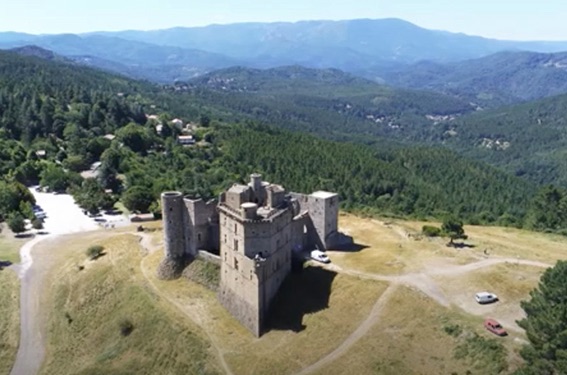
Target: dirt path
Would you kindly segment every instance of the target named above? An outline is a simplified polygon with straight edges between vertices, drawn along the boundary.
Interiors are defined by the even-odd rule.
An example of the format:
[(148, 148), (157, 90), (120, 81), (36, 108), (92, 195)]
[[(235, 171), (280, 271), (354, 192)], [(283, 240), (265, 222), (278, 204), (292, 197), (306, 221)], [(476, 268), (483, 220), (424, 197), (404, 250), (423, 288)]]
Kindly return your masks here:
[[(363, 337), (376, 322), (379, 318), (381, 313), (389, 298), (395, 291), (399, 285), (404, 285), (420, 291), (434, 300), (443, 306), (450, 307), (450, 302), (438, 285), (436, 281), (431, 278), (431, 276), (450, 275), (459, 275), (495, 265), (508, 263), (515, 264), (546, 268), (552, 265), (536, 261), (525, 260), (509, 258), (495, 258), (491, 259), (485, 259), (474, 263), (463, 265), (446, 265), (430, 268), (422, 272), (399, 275), (385, 275), (363, 272), (343, 268), (333, 264), (325, 265), (323, 267), (337, 272), (368, 279), (391, 282), (387, 289), (378, 299), (369, 315), (349, 337), (339, 345), (339, 347), (314, 363), (300, 371), (297, 375), (304, 375), (318, 370), (337, 359), (348, 351), (359, 339)], [(468, 313), (474, 314), (474, 312), (464, 310)]]
[(50, 268), (54, 263), (53, 257), (39, 255), (35, 261), (31, 254), (38, 243), (45, 241), (52, 241), (64, 234), (92, 231), (99, 228), (93, 221), (84, 215), (71, 196), (64, 194), (58, 195), (43, 193), (38, 193), (31, 189), (36, 201), (48, 215), (44, 224), (45, 231), (50, 234), (38, 236), (23, 245), (20, 250), (21, 263), (13, 266), (21, 281), (20, 306), (20, 340), (16, 360), (11, 371), (11, 375), (34, 375), (39, 371), (45, 354), (43, 331), (44, 325), (43, 316), (40, 310), (40, 296), (44, 287), (43, 282), (46, 275)]
[(372, 328), (379, 318), (390, 297), (394, 294), (398, 284), (392, 284), (387, 288), (377, 300), (367, 318), (359, 325), (355, 331), (350, 335), (334, 350), (313, 364), (305, 368), (297, 374), (302, 375), (310, 373), (320, 369), (324, 366), (334, 361), (343, 355), (360, 339)]
[(433, 276), (449, 276), (460, 275), (488, 267), (500, 264), (505, 264), (524, 265), (545, 268), (552, 267), (552, 265), (542, 262), (509, 258), (493, 258), (491, 259), (485, 259), (477, 262), (464, 265), (450, 265), (446, 264), (441, 266), (431, 267), (421, 272), (398, 275), (384, 275), (347, 269), (335, 265), (325, 266), (334, 271), (364, 278), (402, 284), (416, 289), (433, 299), (440, 304), (447, 307), (451, 304), (439, 287), (436, 281), (431, 278)]
[(42, 286), (42, 282), (46, 272), (29, 272), (33, 265), (33, 260), (31, 254), (33, 247), (40, 242), (55, 236), (47, 236), (45, 237), (37, 237), (23, 245), (20, 251), (21, 255), (21, 263), (13, 267), (19, 275), (21, 285), (20, 300), (20, 340), (16, 360), (11, 371), (11, 375), (28, 375), (36, 374), (41, 366), (44, 355), (44, 338), (42, 333), (39, 309), (40, 304), (39, 299)]

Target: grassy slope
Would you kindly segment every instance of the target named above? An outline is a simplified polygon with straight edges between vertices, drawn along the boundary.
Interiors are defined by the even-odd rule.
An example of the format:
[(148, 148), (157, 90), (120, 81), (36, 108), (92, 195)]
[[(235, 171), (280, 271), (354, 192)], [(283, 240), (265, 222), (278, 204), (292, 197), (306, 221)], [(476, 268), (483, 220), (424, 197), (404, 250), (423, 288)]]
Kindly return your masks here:
[[(138, 374), (175, 373), (220, 373), (218, 365), (210, 351), (210, 346), (200, 330), (152, 292), (138, 271), (141, 255), (137, 238), (129, 235), (122, 235), (98, 242), (105, 247), (106, 255), (93, 262), (85, 259), (84, 250), (92, 243), (85, 243), (77, 237), (58, 246), (66, 249), (69, 256), (65, 262), (52, 273), (48, 285), (53, 285), (47, 298), (52, 307), (48, 311), (48, 332), (47, 355), (41, 373), (48, 374), (115, 374), (134, 373)], [(127, 337), (122, 336), (119, 329), (119, 321), (129, 319), (134, 325), (134, 331)], [(84, 271), (78, 271), (77, 264), (85, 265)]]
[[(49, 317), (50, 339), (44, 373), (157, 373), (169, 368), (169, 373), (190, 373), (198, 368), (221, 372), (220, 355), (234, 374), (293, 373), (315, 362), (339, 346), (367, 317), (374, 303), (384, 291), (388, 284), (330, 272), (309, 268), (300, 276), (286, 285), (277, 303), (280, 310), (273, 321), (277, 327), (257, 340), (232, 318), (218, 303), (215, 293), (185, 279), (169, 282), (157, 280), (154, 272), (162, 256), (161, 250), (143, 257), (134, 236), (123, 236), (104, 242), (108, 254), (94, 262), (86, 262), (83, 252), (93, 239), (58, 244), (69, 258), (54, 271), (52, 301), (56, 305)], [(520, 311), (518, 304), (536, 284), (541, 269), (510, 264), (502, 264), (481, 269), (463, 276), (434, 277), (454, 307), (445, 308), (420, 293), (399, 285), (390, 297), (379, 319), (364, 337), (330, 365), (319, 369), (320, 373), (464, 373), (470, 369), (474, 375), (495, 373), (494, 361), (513, 370), (519, 362), (518, 352), (522, 332), (512, 331), (510, 337), (498, 340), (507, 349), (503, 355), (484, 362), (479, 360), (493, 337), (482, 329), (484, 312), (494, 313), (496, 318), (512, 317)], [(367, 248), (357, 252), (331, 252), (331, 258), (337, 267), (388, 274), (396, 274), (477, 261), (483, 258), (484, 249), (490, 249), (490, 256), (513, 257), (550, 262), (565, 257), (567, 238), (497, 227), (466, 227), (474, 248), (460, 249), (446, 248), (444, 239), (414, 239), (423, 223), (417, 222), (368, 220), (350, 215), (341, 215), (339, 224)], [(469, 298), (473, 290), (487, 288), (497, 284), (503, 302), (471, 315), (460, 308), (471, 309)], [(136, 328), (129, 337), (119, 336), (118, 321), (128, 317)], [(462, 334), (453, 336), (444, 331), (447, 326), (460, 326)], [(454, 356), (458, 346), (471, 353), (460, 360)], [(162, 232), (153, 232), (152, 246), (159, 246)], [(329, 300), (315, 298), (330, 285)], [(480, 344), (475, 346), (466, 339), (480, 334)], [(76, 264), (85, 264), (87, 268), (79, 273)], [(74, 322), (68, 323), (65, 312), (71, 316)], [(293, 308), (299, 299), (301, 308)], [(511, 322), (505, 321), (505, 326), (511, 328)]]
[[(212, 339), (219, 347), (232, 371), (236, 374), (264, 374), (276, 372), (280, 374), (293, 373), (310, 364), (334, 349), (367, 317), (373, 304), (386, 288), (386, 284), (342, 275), (316, 274), (320, 272), (329, 272), (314, 268), (307, 268), (299, 278), (287, 283), (276, 303), (281, 312), (272, 320), (273, 324), (281, 327), (267, 333), (259, 339), (255, 338), (228, 314), (217, 301), (216, 295), (204, 287), (184, 280), (165, 282), (157, 280), (153, 277), (155, 268), (163, 256), (158, 252), (145, 259), (143, 267), (155, 286), (184, 311), (209, 330)], [(299, 304), (308, 311), (313, 306), (304, 306), (312, 303), (318, 306), (317, 293), (326, 286), (315, 285), (315, 279), (326, 279), (332, 278), (332, 286), (327, 308), (315, 312), (302, 314), (300, 309), (293, 308), (294, 304)]]
[[(379, 322), (371, 329), (369, 333), (353, 346), (348, 352), (320, 371), (319, 374), (370, 374), (375, 373), (387, 375), (392, 374), (464, 374), (468, 370), (473, 374), (497, 374), (492, 369), (492, 363), (481, 358), (469, 356), (462, 359), (455, 358), (455, 348), (466, 341), (465, 337), (475, 332), (490, 340), (491, 336), (479, 330), (481, 319), (462, 314), (458, 311), (446, 309), (420, 294), (407, 288), (400, 287), (389, 302)], [(458, 325), (464, 332), (458, 337), (453, 337), (444, 331), (445, 327)], [(493, 359), (503, 361), (503, 357)]]
[(15, 359), (19, 341), (19, 284), (17, 276), (12, 270), (4, 270), (0, 271), (0, 347), (0, 373), (5, 374), (9, 373)]
[[(9, 373), (15, 359), (19, 341), (19, 283), (17, 275), (11, 270), (5, 269), (0, 271), (0, 374)], [(28, 240), (15, 238), (5, 227), (3, 232), (0, 236), (0, 261), (6, 261), (17, 264), (20, 260), (19, 253), (19, 248)]]

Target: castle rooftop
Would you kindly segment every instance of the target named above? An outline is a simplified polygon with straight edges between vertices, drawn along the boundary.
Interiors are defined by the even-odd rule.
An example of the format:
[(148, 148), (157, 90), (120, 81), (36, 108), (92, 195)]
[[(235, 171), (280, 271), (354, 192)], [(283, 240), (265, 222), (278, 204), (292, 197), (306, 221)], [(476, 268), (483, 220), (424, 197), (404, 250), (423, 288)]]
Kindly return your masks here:
[(337, 195), (338, 194), (325, 191), (317, 191), (311, 194), (313, 197), (322, 199), (326, 199), (337, 196)]

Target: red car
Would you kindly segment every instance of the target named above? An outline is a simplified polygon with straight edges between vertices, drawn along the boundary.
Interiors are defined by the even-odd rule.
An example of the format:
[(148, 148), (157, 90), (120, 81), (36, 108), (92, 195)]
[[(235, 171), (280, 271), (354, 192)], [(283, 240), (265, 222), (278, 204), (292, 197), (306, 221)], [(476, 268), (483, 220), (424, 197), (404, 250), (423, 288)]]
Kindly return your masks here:
[(493, 319), (486, 319), (484, 322), (484, 327), (491, 332), (497, 335), (502, 336), (506, 336), (507, 334), (506, 330), (495, 320)]

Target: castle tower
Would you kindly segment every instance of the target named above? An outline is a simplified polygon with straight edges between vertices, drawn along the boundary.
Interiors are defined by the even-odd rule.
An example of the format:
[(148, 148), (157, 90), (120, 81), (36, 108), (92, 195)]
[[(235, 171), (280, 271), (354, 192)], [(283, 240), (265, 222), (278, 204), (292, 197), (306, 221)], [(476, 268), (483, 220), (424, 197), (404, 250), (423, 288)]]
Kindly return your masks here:
[(236, 185), (228, 190), (219, 205), (221, 276), (219, 295), (219, 300), (230, 313), (256, 336), (260, 336), (263, 332), (269, 308), (283, 281), (291, 269), (291, 225), (293, 217), (293, 211), (290, 206), (281, 205), (277, 207), (264, 206), (260, 207), (257, 203), (241, 200), (246, 197), (254, 198), (254, 193), (245, 191), (253, 188), (253, 180), (248, 186)]
[(175, 260), (184, 258), (185, 253), (186, 240), (185, 225), (185, 207), (182, 193), (178, 192), (163, 192), (161, 196), (162, 213), (164, 230), (164, 250), (166, 258)]
[(316, 235), (315, 243), (324, 248), (320, 250), (327, 249), (335, 245), (338, 234), (338, 222), (339, 200), (337, 194), (324, 191), (318, 191), (308, 195), (308, 207), (309, 215), (313, 224)]
[(164, 257), (157, 270), (157, 274), (158, 278), (168, 280), (180, 277), (187, 261), (186, 252), (186, 244), (187, 240), (186, 229), (186, 218), (187, 214), (182, 194), (174, 191), (175, 192), (165, 192), (161, 194), (162, 213), (164, 234)]

